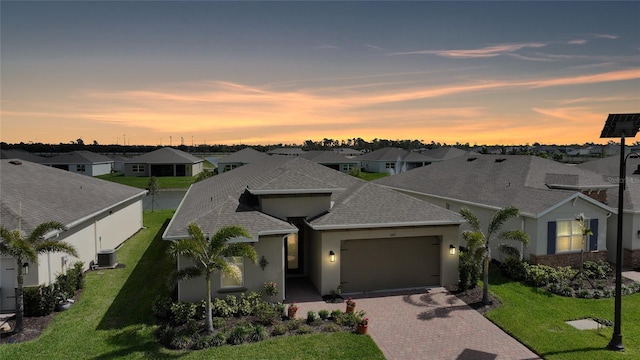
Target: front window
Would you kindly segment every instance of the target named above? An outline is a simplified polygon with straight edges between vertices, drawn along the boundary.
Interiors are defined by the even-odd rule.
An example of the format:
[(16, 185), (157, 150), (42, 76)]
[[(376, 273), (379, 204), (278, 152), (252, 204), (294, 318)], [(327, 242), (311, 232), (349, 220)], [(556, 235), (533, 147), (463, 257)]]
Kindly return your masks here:
[(397, 165), (393, 162), (389, 162), (385, 163), (385, 168), (388, 169), (395, 169), (395, 165)]
[(85, 172), (86, 170), (86, 168), (84, 164), (80, 164), (76, 165), (76, 171), (79, 172)]
[(236, 273), (237, 277), (235, 277), (224, 274), (221, 277), (221, 287), (223, 288), (242, 287), (244, 284), (244, 257), (232, 257), (227, 259), (230, 263), (230, 264)]
[(579, 222), (575, 220), (567, 220), (563, 221), (557, 221), (556, 252), (569, 251), (577, 251), (585, 248), (585, 240), (582, 233), (582, 229)]
[(132, 165), (132, 171), (135, 172), (144, 172), (145, 170), (145, 166), (143, 165)]

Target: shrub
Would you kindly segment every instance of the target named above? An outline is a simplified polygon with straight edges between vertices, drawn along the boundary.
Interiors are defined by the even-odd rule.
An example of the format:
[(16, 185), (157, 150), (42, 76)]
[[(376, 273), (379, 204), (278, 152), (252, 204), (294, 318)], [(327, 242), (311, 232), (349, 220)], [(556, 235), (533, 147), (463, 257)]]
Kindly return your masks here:
[(359, 315), (356, 313), (342, 313), (340, 317), (334, 320), (339, 325), (350, 327), (355, 327), (359, 320)]
[(342, 316), (342, 312), (341, 311), (336, 309), (336, 310), (331, 311), (330, 316), (334, 321)]
[(226, 303), (231, 315), (229, 316), (237, 316), (239, 312), (239, 305), (240, 307), (239, 301), (237, 297), (232, 295), (227, 295), (225, 299), (224, 300)]
[(59, 274), (56, 278), (56, 286), (58, 291), (58, 295), (64, 298), (63, 300), (67, 300), (67, 297), (71, 297), (75, 294), (76, 286), (76, 279), (64, 274)]
[(186, 349), (191, 345), (192, 341), (191, 337), (187, 335), (179, 334), (176, 335), (176, 336), (172, 338), (169, 342), (169, 347), (173, 349), (180, 350)]
[(275, 324), (271, 329), (271, 335), (274, 336), (280, 336), (286, 334), (288, 330), (287, 326), (286, 326), (283, 324)]
[(227, 323), (226, 319), (225, 318), (217, 317), (213, 317), (212, 320), (213, 327), (216, 329), (221, 329), (225, 327)]
[(477, 260), (470, 251), (460, 252), (459, 261), (459, 272), (460, 282), (459, 286), (461, 290), (472, 289), (476, 287), (481, 272), (479, 264)]
[(338, 332), (343, 330), (341, 326), (333, 322), (331, 322), (324, 324), (322, 327), (322, 331), (325, 332)]
[(282, 317), (282, 312), (279, 311), (279, 306), (265, 302), (262, 302), (256, 306), (255, 311), (255, 315), (257, 319), (261, 324), (268, 325), (274, 324), (276, 322)]
[(152, 311), (155, 319), (158, 324), (167, 324), (172, 322), (172, 310), (171, 312), (172, 301), (169, 297), (157, 296), (152, 305)]
[(612, 271), (610, 264), (602, 260), (596, 262), (592, 261), (585, 261), (583, 264), (583, 269), (584, 273), (588, 278), (597, 279), (606, 279), (607, 275)]
[(261, 325), (254, 325), (248, 337), (248, 340), (252, 342), (257, 342), (265, 340), (269, 335), (265, 327)]
[(313, 332), (313, 328), (310, 326), (306, 324), (302, 324), (297, 330), (296, 333), (299, 334), (309, 334)]
[(300, 319), (293, 319), (295, 320), (291, 320), (286, 323), (288, 330), (294, 332), (298, 330), (300, 326), (304, 324), (304, 320)]
[(34, 287), (23, 287), (23, 298), (24, 314), (26, 317), (45, 316), (53, 312), (57, 302), (56, 297), (58, 293), (56, 284), (46, 285), (42, 285)]
[(171, 322), (175, 325), (179, 325), (186, 324), (189, 320), (194, 318), (196, 313), (196, 305), (191, 303), (185, 302), (178, 303), (173, 303), (171, 306), (172, 320)]
[(329, 313), (328, 310), (324, 309), (318, 311), (318, 315), (320, 319), (325, 320), (329, 317)]
[(214, 298), (212, 302), (212, 312), (213, 316), (223, 317), (227, 318), (233, 316), (235, 313), (236, 309), (229, 305), (229, 303), (223, 299), (218, 298)]
[(85, 274), (83, 270), (84, 263), (82, 261), (78, 261), (73, 264), (72, 268), (67, 271), (67, 275), (74, 284), (75, 290), (79, 290), (85, 287), (84, 286)]
[(526, 278), (527, 270), (527, 266), (528, 264), (522, 261), (518, 258), (512, 257), (507, 257), (501, 264), (501, 268), (505, 275), (512, 279), (517, 280), (523, 280)]
[(308, 311), (306, 320), (307, 324), (311, 324), (315, 323), (318, 319), (318, 315), (313, 311)]
[(228, 343), (232, 345), (239, 345), (244, 343), (248, 341), (249, 336), (252, 332), (252, 327), (247, 324), (239, 324), (232, 329), (229, 333), (227, 340)]

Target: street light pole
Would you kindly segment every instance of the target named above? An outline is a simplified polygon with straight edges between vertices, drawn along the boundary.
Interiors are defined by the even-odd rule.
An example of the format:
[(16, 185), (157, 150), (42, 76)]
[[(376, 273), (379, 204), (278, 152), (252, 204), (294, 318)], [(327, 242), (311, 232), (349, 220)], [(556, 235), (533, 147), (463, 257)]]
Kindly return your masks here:
[(626, 164), (627, 156), (625, 153), (625, 137), (634, 137), (640, 129), (640, 113), (635, 113), (631, 114), (609, 114), (601, 134), (600, 138), (621, 138), (620, 162), (619, 175), (618, 211), (616, 251), (616, 270), (615, 301), (614, 328), (611, 340), (607, 346), (607, 349), (615, 351), (623, 351), (624, 347), (622, 340), (621, 328), (622, 270), (623, 233), (624, 201), (624, 195), (626, 179)]
[(623, 133), (621, 137), (621, 145), (619, 182), (617, 232), (616, 251), (616, 271), (615, 294), (614, 327), (612, 338), (607, 346), (608, 350), (621, 351), (625, 350), (622, 342), (621, 325), (621, 305), (622, 249), (623, 213), (623, 206), (626, 176), (625, 134)]

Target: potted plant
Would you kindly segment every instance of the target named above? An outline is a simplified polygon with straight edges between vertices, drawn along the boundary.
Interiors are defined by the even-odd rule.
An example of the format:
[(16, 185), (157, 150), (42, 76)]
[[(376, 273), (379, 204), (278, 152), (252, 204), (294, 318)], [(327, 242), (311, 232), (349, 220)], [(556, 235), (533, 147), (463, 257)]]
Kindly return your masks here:
[(56, 303), (55, 310), (57, 311), (61, 311), (68, 310), (73, 302), (74, 301), (70, 299), (69, 300), (67, 294), (63, 291), (61, 291), (57, 294), (56, 299)]
[(350, 313), (354, 312), (356, 304), (355, 301), (354, 302), (350, 296), (349, 298), (346, 302), (346, 312), (349, 313)]
[(298, 310), (298, 306), (294, 303), (291, 303), (288, 308), (287, 314), (290, 319), (296, 318), (295, 317)]
[(369, 321), (367, 317), (364, 317), (359, 320), (356, 326), (356, 332), (359, 334), (366, 334), (368, 329), (368, 321)]
[(270, 282), (265, 282), (263, 288), (266, 295), (272, 297), (276, 296), (278, 293), (277, 283), (273, 281), (268, 281)]

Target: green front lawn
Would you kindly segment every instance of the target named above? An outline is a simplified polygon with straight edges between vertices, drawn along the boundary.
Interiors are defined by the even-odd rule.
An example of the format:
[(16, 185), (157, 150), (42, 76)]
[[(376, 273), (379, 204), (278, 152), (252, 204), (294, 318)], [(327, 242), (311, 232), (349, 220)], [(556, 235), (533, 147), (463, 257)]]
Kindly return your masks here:
[(151, 305), (157, 295), (170, 295), (166, 285), (166, 275), (175, 268), (174, 262), (166, 253), (167, 243), (160, 238), (174, 211), (162, 210), (143, 214), (145, 228), (124, 244), (117, 252), (117, 261), (125, 267), (113, 270), (88, 272), (85, 287), (78, 301), (67, 311), (56, 314), (50, 325), (38, 339), (24, 343), (0, 345), (0, 359), (112, 359), (116, 358), (135, 359), (167, 359), (171, 358), (200, 359), (224, 358), (229, 359), (291, 359), (329, 359), (333, 358), (366, 359), (385, 359), (370, 337), (347, 333), (315, 334), (277, 338), (261, 342), (238, 346), (224, 346), (201, 351), (183, 352), (165, 349), (156, 342), (153, 332), (156, 327), (152, 318)]
[(579, 299), (562, 297), (503, 278), (498, 271), (491, 274), (490, 291), (502, 302), (500, 307), (487, 313), (488, 318), (546, 359), (586, 360), (591, 359), (632, 359), (640, 358), (640, 293), (622, 297), (622, 334), (626, 352), (620, 353), (605, 350), (612, 336), (612, 327), (606, 327), (599, 330), (578, 330), (565, 323), (567, 321), (588, 318), (599, 318), (614, 321), (614, 299)]
[(390, 175), (387, 173), (374, 173), (366, 172), (362, 171), (361, 173), (360, 171), (360, 178), (367, 181), (371, 181), (386, 177)]
[[(115, 182), (134, 187), (145, 189), (148, 187), (150, 177), (143, 177), (125, 176), (121, 174), (107, 174), (95, 177), (105, 180)], [(156, 177), (157, 182), (159, 189), (185, 189), (195, 182), (196, 177)]]

